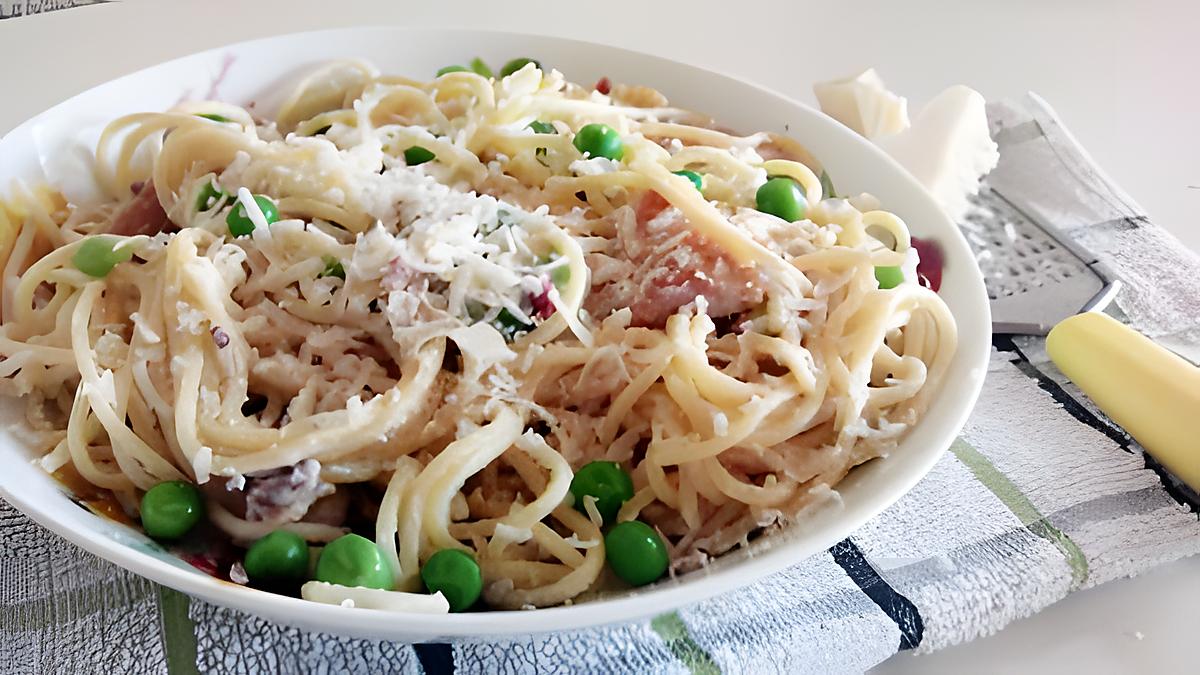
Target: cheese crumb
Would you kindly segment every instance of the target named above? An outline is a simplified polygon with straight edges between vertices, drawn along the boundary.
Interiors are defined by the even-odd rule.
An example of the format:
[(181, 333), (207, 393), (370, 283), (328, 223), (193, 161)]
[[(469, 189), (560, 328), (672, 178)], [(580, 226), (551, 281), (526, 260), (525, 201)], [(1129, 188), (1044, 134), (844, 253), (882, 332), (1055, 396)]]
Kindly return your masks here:
[(729, 427), (729, 421), (727, 416), (722, 412), (716, 412), (713, 417), (713, 423), (714, 433), (718, 436), (723, 436), (727, 435)]
[(184, 331), (193, 334), (199, 334), (204, 331), (202, 325), (206, 318), (203, 312), (193, 307), (187, 302), (181, 300), (176, 302), (176, 309), (180, 328)]
[(203, 445), (192, 459), (192, 467), (195, 474), (197, 483), (202, 484), (207, 482), (211, 473), (212, 461), (212, 449)]

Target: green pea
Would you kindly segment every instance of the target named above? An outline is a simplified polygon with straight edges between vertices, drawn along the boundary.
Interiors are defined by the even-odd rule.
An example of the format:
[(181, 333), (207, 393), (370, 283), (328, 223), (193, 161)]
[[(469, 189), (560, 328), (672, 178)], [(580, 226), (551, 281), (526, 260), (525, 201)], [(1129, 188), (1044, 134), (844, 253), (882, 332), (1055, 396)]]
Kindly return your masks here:
[(416, 166), (430, 161), (436, 158), (436, 155), (431, 151), (425, 148), (418, 146), (412, 146), (404, 151), (405, 162), (409, 166)]
[(477, 57), (472, 59), (469, 65), (471, 71), (484, 77), (491, 78), (493, 77), (493, 72), (481, 58)]
[(823, 170), (819, 178), (820, 184), (823, 192), (823, 196), (827, 198), (836, 198), (837, 196), (830, 176)]
[(881, 289), (892, 289), (903, 283), (904, 277), (902, 269), (897, 266), (878, 266), (874, 268), (875, 276)]
[(316, 566), (315, 577), (318, 581), (352, 587), (361, 587), (391, 590), (394, 583), (392, 572), (381, 551), (375, 543), (357, 534), (346, 534), (331, 542), (322, 550)]
[(112, 236), (93, 236), (84, 240), (75, 251), (72, 260), (76, 268), (92, 277), (103, 278), (118, 264), (130, 260), (133, 252), (132, 247), (128, 245), (116, 248), (122, 240)]
[(231, 196), (224, 193), (213, 181), (209, 181), (201, 189), (197, 197), (195, 204), (196, 210), (200, 212), (207, 211), (218, 206)]
[(519, 333), (526, 333), (531, 331), (536, 327), (532, 324), (523, 322), (511, 313), (505, 308), (500, 311), (493, 323), (494, 327), (498, 329), (510, 343)]
[(793, 179), (786, 177), (774, 177), (769, 179), (756, 191), (756, 207), (759, 211), (771, 214), (793, 223), (804, 218), (806, 211), (805, 195), (799, 185)]
[(622, 159), (624, 152), (623, 143), (617, 131), (608, 125), (596, 123), (584, 125), (576, 134), (572, 144), (586, 157), (604, 157), (618, 161)]
[(605, 536), (606, 559), (610, 567), (619, 578), (634, 586), (640, 586), (653, 582), (664, 575), (669, 565), (669, 558), (666, 545), (654, 529), (642, 522), (634, 520), (620, 523), (611, 528)]
[(467, 68), (459, 65), (449, 65), (451, 66), (446, 66), (440, 69), (436, 72), (436, 76), (440, 77), (446, 74), (456, 72), (469, 72)]
[(319, 278), (333, 276), (344, 280), (346, 276), (342, 262), (332, 256), (327, 255), (322, 257), (325, 264), (325, 268), (318, 276)]
[[(246, 212), (244, 205), (238, 200), (225, 219), (230, 232), (235, 237), (249, 235), (253, 232), (255, 225)], [(268, 197), (261, 195), (254, 195), (253, 199), (261, 211), (267, 224), (275, 223), (278, 219), (278, 211), (273, 201)]]
[(155, 485), (143, 495), (141, 502), (141, 518), (143, 527), (147, 534), (158, 539), (177, 539), (189, 531), (203, 518), (205, 511), (203, 500), (198, 489), (190, 483), (182, 481), (169, 481)]
[(688, 170), (681, 170), (673, 172), (674, 175), (685, 177), (690, 180), (698, 191), (703, 191), (703, 180), (701, 175), (696, 172)]
[[(571, 277), (570, 266), (566, 264), (562, 264), (550, 271), (550, 277), (552, 284), (560, 289), (568, 283)], [(537, 265), (546, 265), (558, 259), (560, 255), (556, 252), (552, 252), (548, 255), (539, 257), (537, 261)]]
[(421, 568), (420, 574), (425, 586), (430, 593), (441, 592), (448, 602), (452, 612), (459, 612), (469, 609), (480, 596), (483, 584), (480, 567), (471, 555), (459, 549), (442, 549), (429, 558)]
[(556, 288), (561, 288), (569, 283), (571, 276), (569, 265), (564, 264), (553, 269), (550, 276), (553, 284)]
[(519, 57), (509, 61), (500, 69), (500, 78), (506, 77), (520, 70), (529, 64), (533, 64), (536, 68), (541, 69), (541, 65), (535, 60), (523, 57)]
[(494, 227), (489, 223), (481, 223), (480, 231), (486, 235), (501, 227), (515, 227), (520, 225), (520, 221), (512, 216), (512, 215), (507, 209), (498, 209), (496, 223)]
[(229, 123), (233, 121), (225, 116), (213, 113), (200, 113), (196, 115), (196, 116), (220, 123)]
[[(536, 120), (527, 125), (527, 128), (532, 130), (537, 134), (558, 134), (557, 129), (551, 123), (537, 120)], [(547, 153), (547, 148), (543, 147), (539, 147), (535, 149), (535, 156), (540, 159), (545, 157)], [(542, 162), (544, 166), (546, 163)]]
[(281, 581), (299, 581), (307, 576), (309, 561), (309, 547), (304, 538), (294, 533), (283, 530), (276, 530), (254, 542), (247, 552), (244, 559), (244, 568), (251, 581), (262, 583)]
[(595, 498), (595, 505), (605, 524), (613, 523), (622, 505), (634, 495), (634, 488), (630, 475), (615, 462), (607, 461), (592, 461), (575, 473), (570, 485), (570, 490), (575, 500), (575, 508), (585, 513), (584, 496), (591, 496)]

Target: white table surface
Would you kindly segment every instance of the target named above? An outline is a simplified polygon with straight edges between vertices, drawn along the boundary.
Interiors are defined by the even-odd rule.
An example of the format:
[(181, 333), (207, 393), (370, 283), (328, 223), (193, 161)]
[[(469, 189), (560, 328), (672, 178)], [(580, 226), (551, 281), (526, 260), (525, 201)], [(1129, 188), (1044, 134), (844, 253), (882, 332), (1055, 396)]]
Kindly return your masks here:
[[(810, 84), (875, 65), (890, 86), (918, 105), (946, 85), (970, 84), (990, 99), (1019, 97), (1028, 89), (1042, 94), (1108, 173), (1148, 210), (1151, 217), (1197, 251), (1200, 245), (1200, 87), (1195, 86), (1200, 68), (1200, 3), (1109, 0), (950, 2), (935, 0), (818, 2), (610, 0), (605, 4), (514, 0), (403, 2), (367, 2), (360, 0), (193, 0), (149, 2), (127, 1), (0, 21), (0, 132), (88, 87), (163, 60), (241, 40), (294, 31), (367, 24), (464, 26), (552, 34), (613, 44), (673, 58), (743, 77), (811, 103)], [(1075, 595), (988, 638), (930, 655), (899, 654), (874, 672), (1197, 672), (1200, 668), (1200, 557), (1171, 564), (1132, 580), (1119, 581)]]

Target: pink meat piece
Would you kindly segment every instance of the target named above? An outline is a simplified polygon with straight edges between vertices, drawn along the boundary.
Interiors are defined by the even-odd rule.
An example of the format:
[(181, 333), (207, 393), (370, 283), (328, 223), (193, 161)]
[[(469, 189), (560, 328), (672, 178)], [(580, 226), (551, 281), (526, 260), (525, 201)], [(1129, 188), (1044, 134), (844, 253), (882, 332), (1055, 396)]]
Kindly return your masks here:
[(701, 295), (708, 301), (708, 315), (721, 318), (736, 314), (762, 303), (763, 293), (754, 267), (741, 267), (722, 250), (704, 237), (690, 231), (681, 213), (673, 208), (656, 192), (648, 192), (636, 207), (635, 227), (618, 227), (615, 250), (609, 252), (610, 257), (630, 263), (632, 273), (594, 287), (585, 305), (593, 316), (603, 318), (615, 310), (628, 307), (632, 312), (631, 325), (655, 328), (663, 328), (668, 317)]
[(287, 522), (299, 521), (317, 500), (334, 492), (334, 486), (320, 479), (320, 462), (307, 458), (293, 466), (274, 470), (268, 473), (248, 478), (246, 488), (246, 519), (252, 521)]
[(919, 260), (916, 271), (921, 284), (936, 292), (940, 290), (944, 266), (944, 254), (938, 242), (932, 239), (920, 239), (912, 236), (911, 241), (912, 247), (917, 250)]
[(412, 285), (419, 274), (406, 264), (401, 258), (397, 257), (390, 261), (384, 274), (382, 281), (384, 288), (390, 291), (405, 289)]
[(761, 143), (755, 147), (756, 152), (766, 161), (779, 159), (799, 162), (803, 163), (803, 159), (778, 143), (772, 140)]
[(114, 218), (109, 231), (113, 234), (126, 236), (139, 235), (153, 235), (164, 231), (176, 229), (174, 224), (169, 219), (160, 202), (152, 180), (142, 185), (134, 185), (135, 197)]
[(543, 276), (541, 280), (542, 286), (542, 291), (537, 294), (530, 294), (529, 298), (535, 314), (538, 318), (546, 319), (553, 315), (555, 308), (549, 296), (550, 291), (553, 286), (549, 278)]

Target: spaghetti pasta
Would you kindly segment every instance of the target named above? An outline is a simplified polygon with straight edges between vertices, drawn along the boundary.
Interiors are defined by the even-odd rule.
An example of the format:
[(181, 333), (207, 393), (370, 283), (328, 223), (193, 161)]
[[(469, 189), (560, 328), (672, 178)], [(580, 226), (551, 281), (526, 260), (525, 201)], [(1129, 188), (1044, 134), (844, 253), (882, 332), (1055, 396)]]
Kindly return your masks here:
[[(615, 518), (650, 523), (667, 543), (673, 573), (690, 571), (762, 531), (796, 520), (856, 465), (888, 454), (925, 410), (955, 350), (956, 324), (937, 294), (912, 280), (882, 289), (874, 270), (905, 265), (915, 255), (905, 223), (866, 195), (845, 199), (826, 194), (820, 165), (796, 142), (767, 134), (738, 136), (642, 87), (595, 93), (531, 64), (500, 80), (461, 70), (424, 82), (382, 75), (365, 62), (337, 62), (306, 76), (271, 121), (226, 102), (188, 102), (168, 112), (131, 114), (109, 124), (96, 148), (96, 179), (109, 201), (75, 206), (49, 188), (16, 188), (0, 207), (4, 240), (0, 392), (26, 399), (28, 422), (43, 444), (48, 471), (70, 464), (83, 479), (112, 493), (135, 514), (140, 495), (161, 482), (183, 480), (202, 486), (212, 527), (240, 547), (280, 528), (318, 545), (364, 528), (388, 561), (398, 596), (312, 580), (303, 595), (316, 601), (445, 612), (445, 600), (416, 601), (422, 564), (443, 548), (467, 551), (480, 563), (488, 606), (511, 609), (556, 605), (602, 589), (606, 549), (598, 504), (572, 503), (572, 474), (591, 461), (616, 461), (635, 488)], [(805, 218), (791, 223), (756, 208), (755, 191), (770, 177), (791, 178), (802, 193)], [(609, 157), (576, 148), (578, 130), (604, 123), (618, 134), (621, 151)], [(678, 171), (703, 175), (702, 190)]]

